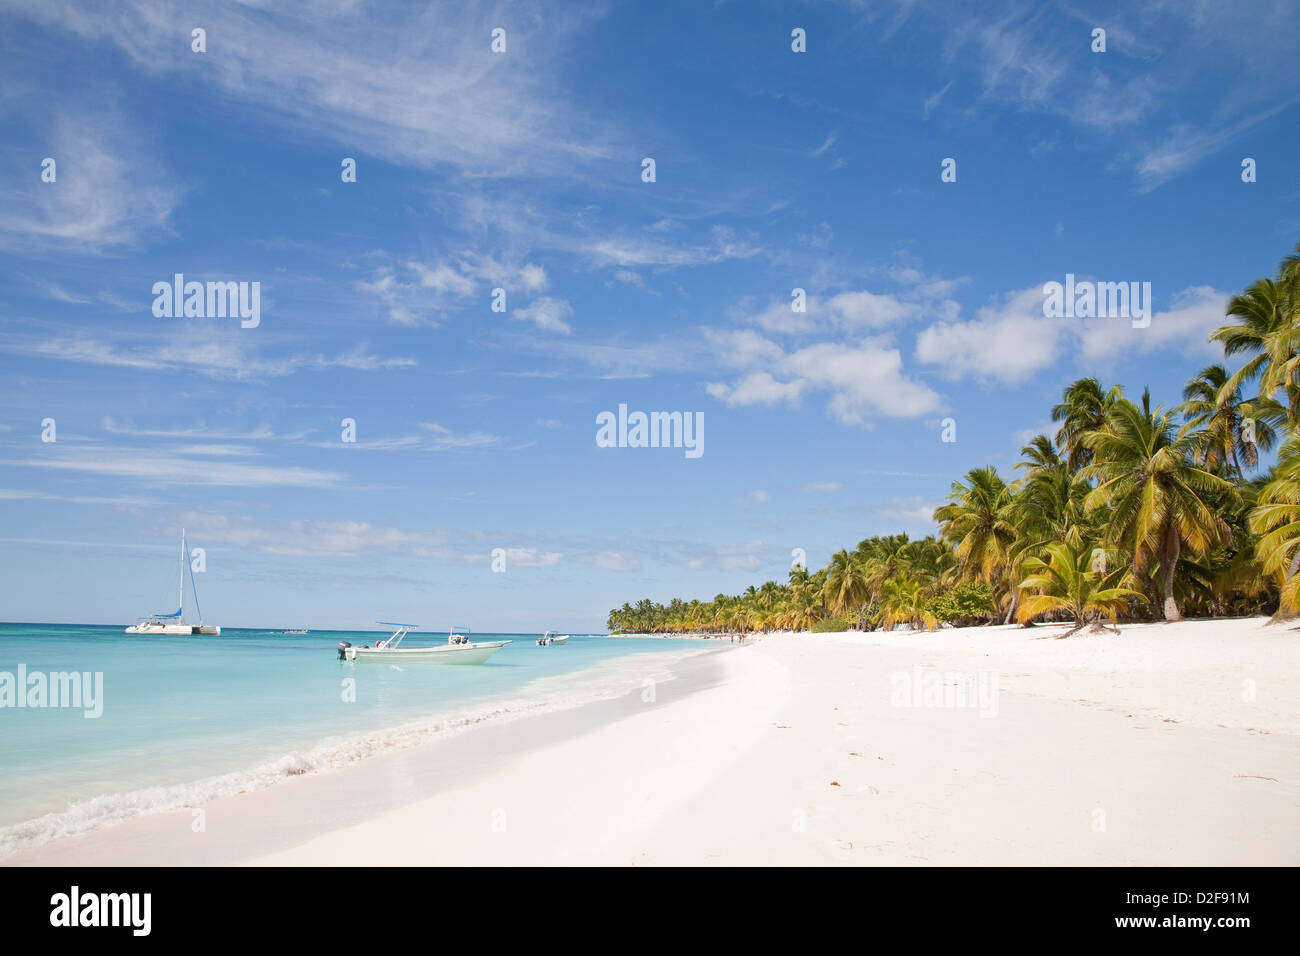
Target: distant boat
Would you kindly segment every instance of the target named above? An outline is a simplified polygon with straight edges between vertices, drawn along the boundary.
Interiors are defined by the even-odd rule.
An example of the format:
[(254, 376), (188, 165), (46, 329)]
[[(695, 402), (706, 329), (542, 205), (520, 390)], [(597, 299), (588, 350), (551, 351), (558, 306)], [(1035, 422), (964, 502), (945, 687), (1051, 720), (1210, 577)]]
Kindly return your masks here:
[(553, 631), (547, 631), (537, 642), (538, 646), (545, 646), (555, 644), (565, 644), (571, 635), (556, 636)]
[[(126, 634), (171, 635), (220, 635), (220, 626), (204, 626), (198, 600), (196, 583), (188, 559), (185, 530), (182, 530), (178, 608), (174, 613), (157, 612), (124, 629)], [(199, 625), (190, 625), (183, 623), (183, 614), (184, 586), (187, 569), (190, 569), (190, 579), (196, 612), (199, 616)]]
[(304, 635), (309, 633), (308, 628), (291, 628), (280, 632), (285, 635)]
[(382, 641), (377, 641), (374, 647), (357, 647), (345, 641), (338, 644), (338, 659), (348, 661), (365, 661), (386, 660), (390, 662), (403, 661), (413, 662), (420, 661), (451, 664), (475, 664), (482, 663), (511, 641), (485, 642), (473, 643), (467, 635), (468, 629), (451, 628), (446, 645), (426, 647), (401, 647), (402, 642), (406, 635), (418, 626), (388, 622), (376, 622), (382, 625), (396, 629), (390, 637)]

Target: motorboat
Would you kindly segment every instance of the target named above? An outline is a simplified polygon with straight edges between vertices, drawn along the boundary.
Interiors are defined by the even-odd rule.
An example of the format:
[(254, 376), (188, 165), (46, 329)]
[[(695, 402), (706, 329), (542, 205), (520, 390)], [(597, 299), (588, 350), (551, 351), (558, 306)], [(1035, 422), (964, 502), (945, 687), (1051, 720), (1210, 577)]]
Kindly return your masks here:
[(309, 633), (308, 628), (290, 628), (282, 631), (282, 635), (305, 635)]
[(557, 636), (553, 631), (547, 631), (537, 642), (537, 646), (546, 646), (556, 644), (563, 644), (567, 642), (571, 635), (567, 635)]
[[(157, 612), (125, 628), (125, 633), (129, 634), (173, 636), (190, 635), (206, 635), (219, 636), (221, 632), (220, 626), (204, 625), (199, 604), (193, 570), (189, 564), (185, 530), (182, 529), (178, 607), (174, 613)], [(195, 625), (186, 624), (183, 619), (184, 603), (184, 586), (187, 569), (189, 574), (196, 613), (199, 617), (199, 623)]]
[(372, 646), (357, 646), (345, 641), (338, 644), (338, 659), (351, 662), (385, 660), (391, 662), (426, 662), (452, 664), (478, 664), (484, 662), (510, 641), (474, 642), (469, 637), (469, 629), (452, 627), (449, 633), (447, 643), (443, 645), (412, 647), (402, 645), (407, 634), (416, 629), (418, 625), (389, 622), (376, 622), (395, 629), (388, 639), (378, 641)]

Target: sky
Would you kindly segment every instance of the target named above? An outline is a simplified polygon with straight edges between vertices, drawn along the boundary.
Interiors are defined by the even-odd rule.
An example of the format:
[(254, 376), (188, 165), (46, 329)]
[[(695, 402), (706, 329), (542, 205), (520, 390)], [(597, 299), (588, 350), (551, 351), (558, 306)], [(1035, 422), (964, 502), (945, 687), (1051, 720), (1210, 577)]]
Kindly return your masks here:
[[(207, 624), (351, 629), (384, 619), (488, 631), (602, 631), (609, 609), (639, 599), (708, 599), (786, 576), (799, 551), (813, 569), (870, 534), (935, 532), (931, 513), (966, 470), (992, 464), (1007, 477), (1069, 380), (1089, 374), (1171, 407), (1188, 378), (1223, 355), (1206, 342), (1229, 297), (1275, 269), (1300, 238), (1300, 73), (1293, 58), (1300, 8), (1290, 3), (1027, 4), (678, 2), (632, 3), (94, 2), (0, 0), (0, 305), (0, 620), (120, 624), (172, 607), (181, 527), (205, 556), (197, 581)], [(1150, 283), (1153, 316), (1144, 328), (1123, 317), (1045, 317), (1043, 285), (1078, 280)], [(597, 446), (597, 416), (619, 409), (703, 416), (701, 449)], [(184, 281), (259, 283), (258, 319), (156, 314), (154, 285)]]

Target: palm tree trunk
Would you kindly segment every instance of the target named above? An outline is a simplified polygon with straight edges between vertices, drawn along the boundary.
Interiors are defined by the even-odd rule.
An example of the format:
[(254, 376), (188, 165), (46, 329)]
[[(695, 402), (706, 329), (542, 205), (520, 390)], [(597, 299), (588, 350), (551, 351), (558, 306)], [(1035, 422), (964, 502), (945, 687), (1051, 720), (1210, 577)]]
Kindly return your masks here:
[(1164, 604), (1164, 617), (1166, 622), (1175, 622), (1183, 619), (1174, 594), (1174, 582), (1176, 567), (1180, 552), (1180, 540), (1176, 529), (1172, 523), (1168, 523), (1165, 532), (1165, 540), (1161, 558), (1161, 572), (1163, 580)]

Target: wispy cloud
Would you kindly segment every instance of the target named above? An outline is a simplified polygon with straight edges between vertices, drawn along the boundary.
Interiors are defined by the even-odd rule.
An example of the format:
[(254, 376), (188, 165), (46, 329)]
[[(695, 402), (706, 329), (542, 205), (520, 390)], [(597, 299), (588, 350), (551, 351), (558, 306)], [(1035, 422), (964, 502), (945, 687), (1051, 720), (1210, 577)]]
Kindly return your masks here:
[(820, 482), (809, 482), (802, 485), (802, 489), (807, 492), (822, 493), (831, 493), (840, 491), (843, 487), (842, 483), (837, 481), (822, 481)]
[(147, 428), (137, 426), (132, 422), (122, 422), (107, 416), (101, 419), (101, 428), (110, 434), (154, 438), (199, 439), (210, 441), (230, 441), (295, 440), (301, 438), (306, 433), (278, 433), (269, 426), (265, 425), (249, 429), (230, 430), (203, 424), (171, 429)]
[(566, 334), (571, 333), (571, 328), (565, 320), (572, 317), (574, 311), (567, 300), (542, 297), (525, 307), (513, 310), (510, 316), (514, 319), (531, 322), (539, 328), (548, 331)]
[(549, 281), (545, 268), (531, 261), (508, 262), (492, 255), (468, 252), (429, 262), (410, 260), (386, 263), (377, 268), (370, 278), (356, 282), (357, 290), (381, 300), (387, 320), (395, 324), (411, 326), (436, 326), (449, 315), (475, 306), (485, 311), (491, 306), (490, 291), (500, 287), (510, 297), (534, 294), (545, 289)]
[(228, 335), (196, 328), (157, 335), (121, 335), (114, 341), (94, 338), (83, 333), (56, 334), (44, 337), (14, 333), (0, 335), (0, 351), (44, 359), (151, 371), (187, 371), (218, 379), (241, 381), (283, 377), (302, 371), (324, 371), (332, 369), (378, 372), (415, 366), (417, 360), (406, 357), (381, 357), (368, 352), (361, 346), (334, 356), (301, 353), (267, 357), (259, 350), (259, 339), (243, 335), (237, 327)]
[(96, 446), (60, 446), (45, 446), (48, 450), (40, 457), (0, 460), (0, 464), (60, 471), (82, 472), (101, 476), (136, 480), (144, 484), (201, 486), (330, 488), (339, 486), (346, 479), (339, 473), (302, 467), (250, 464), (219, 461), (142, 449), (127, 449)]
[(359, 451), (440, 451), (463, 450), (492, 447), (502, 444), (503, 440), (500, 436), (476, 430), (466, 433), (458, 433), (437, 423), (427, 422), (417, 422), (419, 431), (402, 435), (359, 439), (348, 443), (335, 440), (303, 442), (310, 447), (335, 449), (346, 452)]
[[(92, 253), (136, 243), (145, 235), (165, 229), (183, 193), (174, 176), (158, 161), (156, 151), (148, 149), (145, 136), (112, 106), (104, 106), (94, 112), (58, 113), (46, 120), (51, 130), (41, 137), (48, 142), (56, 179), (52, 182), (42, 181), (39, 155), (16, 156), (12, 147), (4, 150), (14, 168), (27, 169), (27, 175), (12, 177), (0, 197), (0, 245), (11, 252), (63, 248)], [(56, 300), (74, 304), (89, 301), (50, 282), (45, 289)]]
[(66, 30), (91, 42), (113, 44), (142, 73), (212, 85), (225, 97), (269, 118), (392, 162), (423, 167), (447, 164), (470, 176), (572, 174), (576, 167), (606, 156), (611, 151), (601, 128), (585, 117), (571, 94), (556, 87), (557, 63), (599, 12), (598, 8), (519, 6), (507, 19), (507, 53), (494, 55), (490, 49), (492, 18), (475, 3), (376, 7), (352, 2), (257, 4), (217, 1), (205, 5), (202, 18), (210, 50), (197, 72), (186, 32), (195, 18), (188, 4), (174, 0), (124, 0), (109, 7), (73, 0), (52, 0), (46, 3), (10, 7), (13, 14), (29, 17), (50, 30)]

